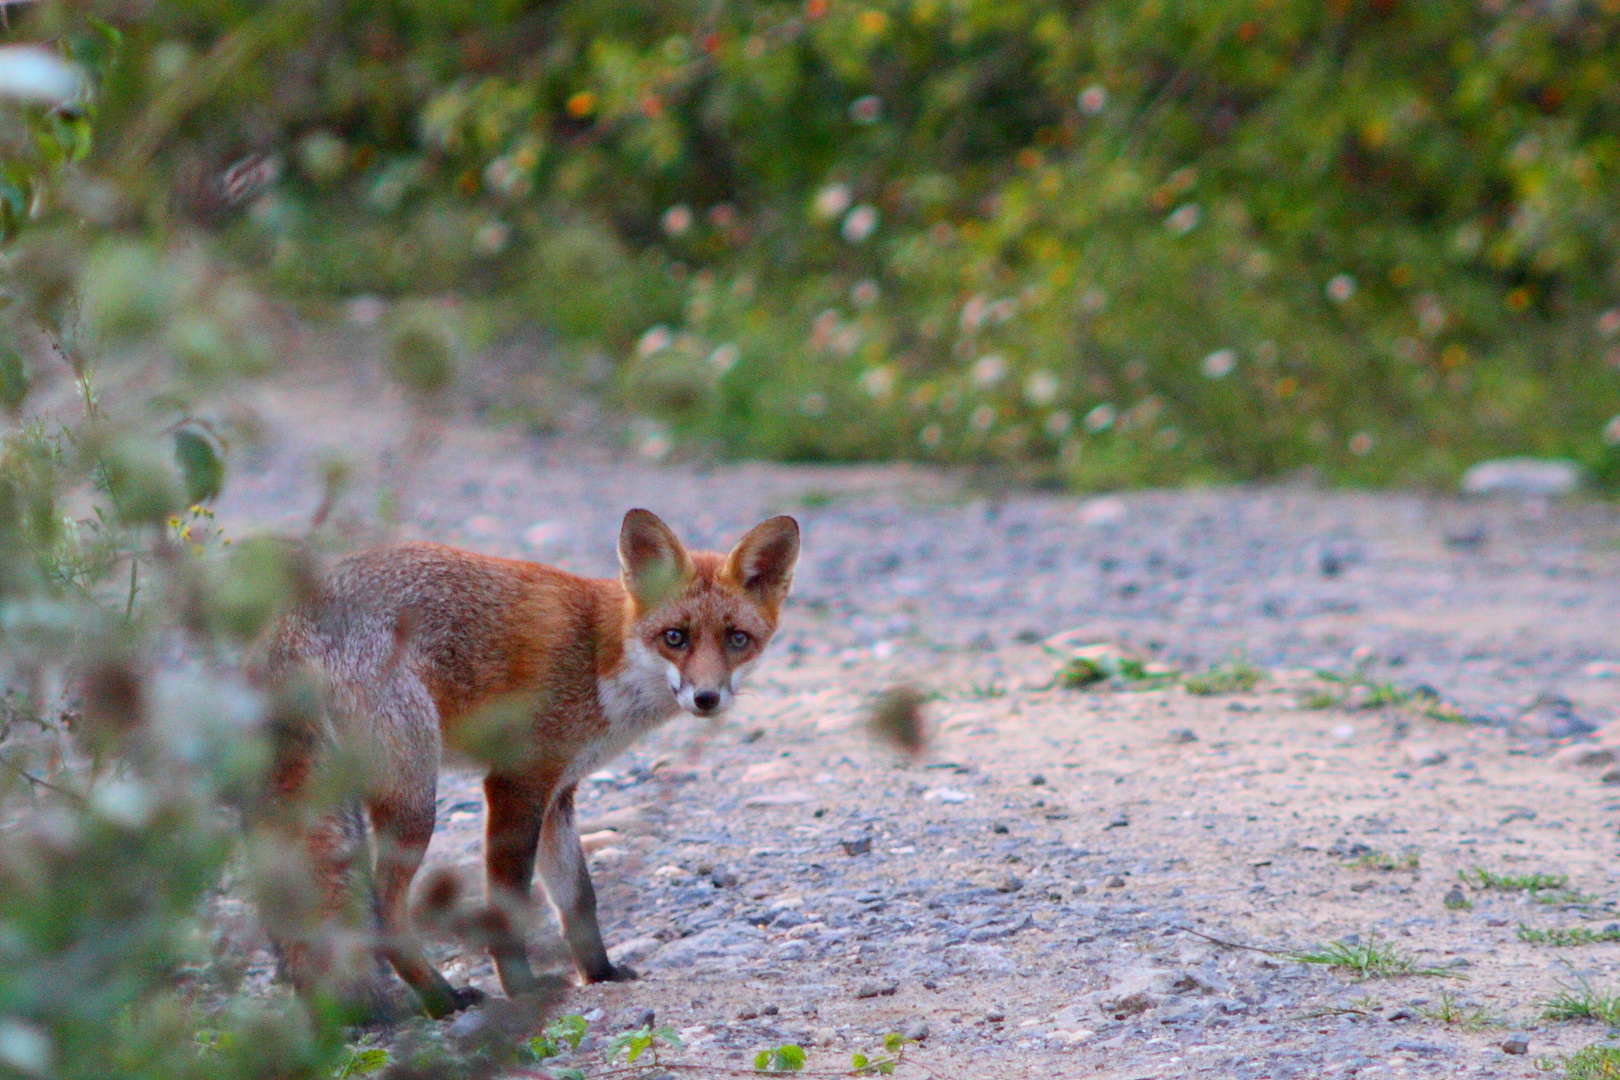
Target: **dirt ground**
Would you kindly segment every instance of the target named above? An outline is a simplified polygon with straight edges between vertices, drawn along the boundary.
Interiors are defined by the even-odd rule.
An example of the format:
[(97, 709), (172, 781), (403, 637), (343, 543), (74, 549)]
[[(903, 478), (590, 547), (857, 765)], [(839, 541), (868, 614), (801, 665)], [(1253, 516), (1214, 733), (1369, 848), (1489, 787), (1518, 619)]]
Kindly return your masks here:
[[(840, 1068), (897, 1029), (921, 1039), (908, 1053), (937, 1077), (1148, 1077), (1531, 1076), (1536, 1062), (1607, 1037), (1603, 1023), (1544, 1019), (1545, 1003), (1565, 989), (1620, 992), (1620, 943), (1556, 946), (1521, 940), (1521, 929), (1602, 931), (1620, 919), (1620, 786), (1605, 785), (1602, 743), (1620, 704), (1620, 530), (1610, 507), (1325, 492), (1293, 487), (1158, 492), (1103, 498), (975, 490), (958, 477), (922, 469), (657, 465), (611, 449), (588, 410), (543, 439), (458, 421), (439, 428), (416, 456), (401, 450), (402, 408), (379, 387), (285, 386), (252, 401), (277, 447), (245, 461), (219, 516), (227, 532), (301, 527), (319, 502), (318, 465), (335, 452), (356, 465), (358, 482), (334, 516), (354, 543), (375, 532), (378, 491), (395, 484), (405, 533), (607, 575), (622, 511), (647, 505), (696, 545), (723, 546), (766, 513), (793, 512), (805, 526), (804, 558), (782, 631), (737, 707), (718, 728), (679, 719), (586, 783), (580, 797), (607, 942), (643, 979), (575, 991), (566, 1008), (593, 1018), (592, 1037), (560, 1063), (596, 1068), (606, 1036), (651, 1012), (686, 1037), (678, 1061), (749, 1068), (757, 1050), (791, 1041), (807, 1048), (811, 1068)], [(1151, 677), (1069, 688), (1053, 680), (1062, 659), (1040, 644), (1062, 634), (1065, 644), (1098, 642), (1155, 670), (1195, 674), (1237, 657), (1268, 675), (1250, 690), (1200, 696)], [(478, 878), (483, 806), (474, 775), (447, 770), (430, 862)], [(863, 720), (877, 695), (902, 681), (923, 689), (933, 740), (923, 760), (909, 763), (871, 737)], [(1301, 962), (1297, 955), (1338, 942), (1423, 972), (1397, 976)], [(497, 990), (487, 959), (441, 949), (450, 978)], [(1485, 888), (1475, 873), (1568, 875), (1562, 888)]]

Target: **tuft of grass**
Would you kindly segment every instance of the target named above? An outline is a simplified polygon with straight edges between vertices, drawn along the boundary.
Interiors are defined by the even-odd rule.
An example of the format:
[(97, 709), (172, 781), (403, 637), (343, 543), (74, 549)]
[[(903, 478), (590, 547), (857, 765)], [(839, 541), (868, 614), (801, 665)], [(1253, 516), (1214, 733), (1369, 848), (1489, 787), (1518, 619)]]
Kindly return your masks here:
[(1182, 684), (1188, 693), (1201, 696), (1251, 692), (1268, 675), (1266, 671), (1242, 659), (1234, 659), (1214, 666), (1205, 673), (1186, 677)]
[(1464, 1030), (1476, 1031), (1486, 1027), (1498, 1027), (1506, 1025), (1504, 1020), (1486, 1012), (1482, 1006), (1464, 1006), (1458, 1003), (1449, 991), (1442, 990), (1437, 1004), (1419, 1009), (1419, 1015), (1436, 1022), (1455, 1025)]
[(1343, 940), (1331, 942), (1312, 949), (1288, 954), (1288, 958), (1298, 963), (1313, 964), (1344, 970), (1356, 978), (1386, 978), (1417, 975), (1457, 978), (1458, 974), (1449, 970), (1418, 966), (1416, 960), (1402, 953), (1392, 944), (1380, 941), (1376, 934), (1369, 934), (1367, 940)]
[(1082, 652), (1067, 657), (1055, 680), (1057, 685), (1072, 689), (1086, 688), (1106, 683), (1122, 688), (1141, 690), (1158, 689), (1175, 684), (1179, 678), (1176, 672), (1149, 665), (1140, 659), (1101, 652)]
[(1520, 924), (1517, 931), (1518, 940), (1525, 943), (1546, 944), (1555, 947), (1571, 947), (1589, 944), (1620, 941), (1620, 924), (1612, 924), (1600, 930), (1594, 930), (1586, 927), (1539, 929)]
[[(1369, 679), (1360, 672), (1349, 675), (1323, 670), (1316, 670), (1316, 677), (1329, 685), (1330, 689), (1323, 692), (1336, 704), (1344, 703), (1358, 687), (1362, 692), (1356, 704), (1357, 708), (1369, 710), (1409, 705), (1414, 699), (1414, 694), (1398, 687), (1391, 683)], [(1331, 688), (1338, 688), (1337, 695)]]
[(970, 681), (962, 692), (962, 696), (971, 700), (991, 700), (1006, 697), (1009, 690), (1000, 682), (998, 678), (992, 677), (988, 682), (982, 683), (976, 680)]
[(798, 496), (799, 505), (802, 509), (811, 510), (827, 507), (836, 501), (837, 496), (833, 493), (822, 489), (807, 489)]
[(1536, 1069), (1545, 1072), (1562, 1070), (1567, 1080), (1620, 1080), (1620, 1049), (1594, 1043), (1571, 1055), (1536, 1059)]
[(1531, 898), (1538, 903), (1555, 906), (1565, 905), (1587, 907), (1597, 902), (1598, 897), (1566, 888), (1568, 880), (1567, 875), (1539, 873), (1519, 875), (1504, 875), (1476, 867), (1468, 871), (1459, 871), (1459, 878), (1476, 890), (1491, 890), (1529, 893)]
[(1568, 882), (1567, 875), (1558, 874), (1536, 873), (1518, 875), (1500, 874), (1478, 867), (1459, 872), (1460, 880), (1478, 890), (1520, 891), (1538, 892), (1548, 890), (1563, 890)]
[(1350, 862), (1343, 864), (1346, 869), (1387, 871), (1408, 870), (1415, 871), (1419, 869), (1420, 863), (1419, 852), (1408, 848), (1396, 856), (1380, 851), (1369, 852)]
[(1575, 984), (1560, 986), (1558, 993), (1543, 1003), (1543, 1017), (1553, 1020), (1596, 1020), (1613, 1026), (1620, 1023), (1620, 996), (1598, 991), (1585, 978), (1577, 976)]

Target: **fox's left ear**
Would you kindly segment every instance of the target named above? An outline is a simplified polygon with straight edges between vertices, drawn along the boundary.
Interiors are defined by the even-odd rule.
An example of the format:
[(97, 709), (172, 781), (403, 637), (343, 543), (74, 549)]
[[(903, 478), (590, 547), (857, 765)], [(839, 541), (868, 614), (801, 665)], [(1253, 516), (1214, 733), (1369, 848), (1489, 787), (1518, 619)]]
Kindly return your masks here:
[(779, 605), (789, 594), (800, 548), (799, 524), (790, 516), (778, 516), (767, 520), (756, 526), (741, 539), (728, 555), (725, 568), (726, 574), (740, 584), (743, 589), (761, 602), (773, 608)]

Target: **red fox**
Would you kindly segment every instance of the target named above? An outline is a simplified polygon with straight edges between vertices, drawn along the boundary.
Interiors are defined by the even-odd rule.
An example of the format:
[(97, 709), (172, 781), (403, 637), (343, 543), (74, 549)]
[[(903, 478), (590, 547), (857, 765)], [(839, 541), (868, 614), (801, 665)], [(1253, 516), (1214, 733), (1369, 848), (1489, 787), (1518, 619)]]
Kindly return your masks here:
[[(272, 799), (294, 805), (331, 746), (342, 746), (371, 767), (363, 805), (374, 848), (356, 811), (299, 829), (328, 912), (354, 904), (354, 879), (370, 875), (381, 944), (368, 955), (385, 958), (435, 1017), (478, 1002), (478, 990), (450, 986), (408, 931), (407, 893), (435, 828), (436, 786), (442, 746), (457, 747), (491, 708), (517, 715), (516, 748), (493, 763), (485, 780), (487, 881), (491, 911), (526, 910), (536, 865), (582, 982), (627, 980), (636, 973), (610, 962), (598, 927), (595, 896), (574, 823), (574, 792), (580, 780), (680, 710), (708, 718), (726, 711), (775, 630), (799, 554), (799, 527), (792, 517), (773, 517), (750, 530), (728, 554), (688, 551), (658, 516), (640, 508), (625, 514), (619, 539), (620, 579), (585, 579), (553, 567), (481, 555), (430, 543), (414, 543), (362, 553), (343, 560), (309, 600), (279, 623), (269, 660), (273, 677), (312, 667), (329, 687), (329, 731), (281, 741), (272, 777)], [(300, 992), (331, 988), (337, 959), (331, 941), (294, 935), (276, 941), (284, 967)], [(540, 988), (518, 931), (497, 917), (487, 939), (503, 991), (512, 998)]]

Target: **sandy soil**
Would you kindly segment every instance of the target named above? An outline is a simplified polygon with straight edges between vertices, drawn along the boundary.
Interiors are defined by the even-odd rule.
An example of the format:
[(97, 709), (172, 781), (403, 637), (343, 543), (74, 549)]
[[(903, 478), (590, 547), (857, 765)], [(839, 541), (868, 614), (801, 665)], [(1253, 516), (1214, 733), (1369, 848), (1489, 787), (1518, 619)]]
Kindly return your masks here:
[[(284, 387), (254, 400), (278, 447), (245, 461), (219, 517), (227, 531), (301, 527), (319, 502), (318, 462), (340, 452), (360, 468), (333, 528), (354, 543), (375, 533), (377, 491), (400, 484), (404, 533), (610, 574), (618, 519), (633, 504), (651, 507), (697, 545), (724, 545), (765, 513), (792, 511), (805, 523), (805, 555), (782, 633), (739, 706), (718, 729), (679, 719), (585, 785), (580, 814), (598, 830), (592, 862), (607, 942), (645, 975), (638, 983), (578, 989), (568, 1003), (604, 1035), (653, 1012), (688, 1038), (679, 1061), (747, 1067), (758, 1049), (792, 1041), (808, 1047), (811, 1067), (836, 1068), (895, 1029), (923, 1037), (910, 1053), (938, 1076), (1234, 1077), (1535, 1076), (1534, 1061), (1606, 1037), (1603, 1024), (1543, 1020), (1544, 1003), (1564, 986), (1620, 992), (1620, 944), (1559, 947), (1520, 940), (1520, 928), (1601, 930), (1616, 920), (1619, 791), (1564, 746), (1599, 746), (1620, 702), (1620, 532), (1607, 506), (1493, 503), (1278, 488), (1146, 493), (1102, 500), (968, 489), (957, 477), (921, 469), (655, 466), (608, 449), (588, 411), (546, 440), (450, 423), (418, 457), (400, 457), (401, 409), (380, 388)], [(1205, 696), (1128, 680), (1075, 690), (1053, 684), (1059, 660), (1038, 643), (1066, 631), (1190, 675), (1238, 655), (1270, 674), (1249, 692)], [(934, 739), (923, 761), (907, 762), (870, 738), (863, 720), (875, 696), (902, 681), (924, 688)], [(447, 770), (431, 863), (477, 875), (483, 810), (475, 776)], [(1376, 978), (1298, 961), (1293, 954), (1337, 941), (1371, 943), (1429, 973)], [(1568, 875), (1562, 890), (1453, 889), (1471, 871)], [(495, 989), (487, 960), (441, 946), (450, 977)], [(1383, 688), (1439, 694), (1381, 706)], [(601, 1061), (598, 1034), (569, 1063)]]

